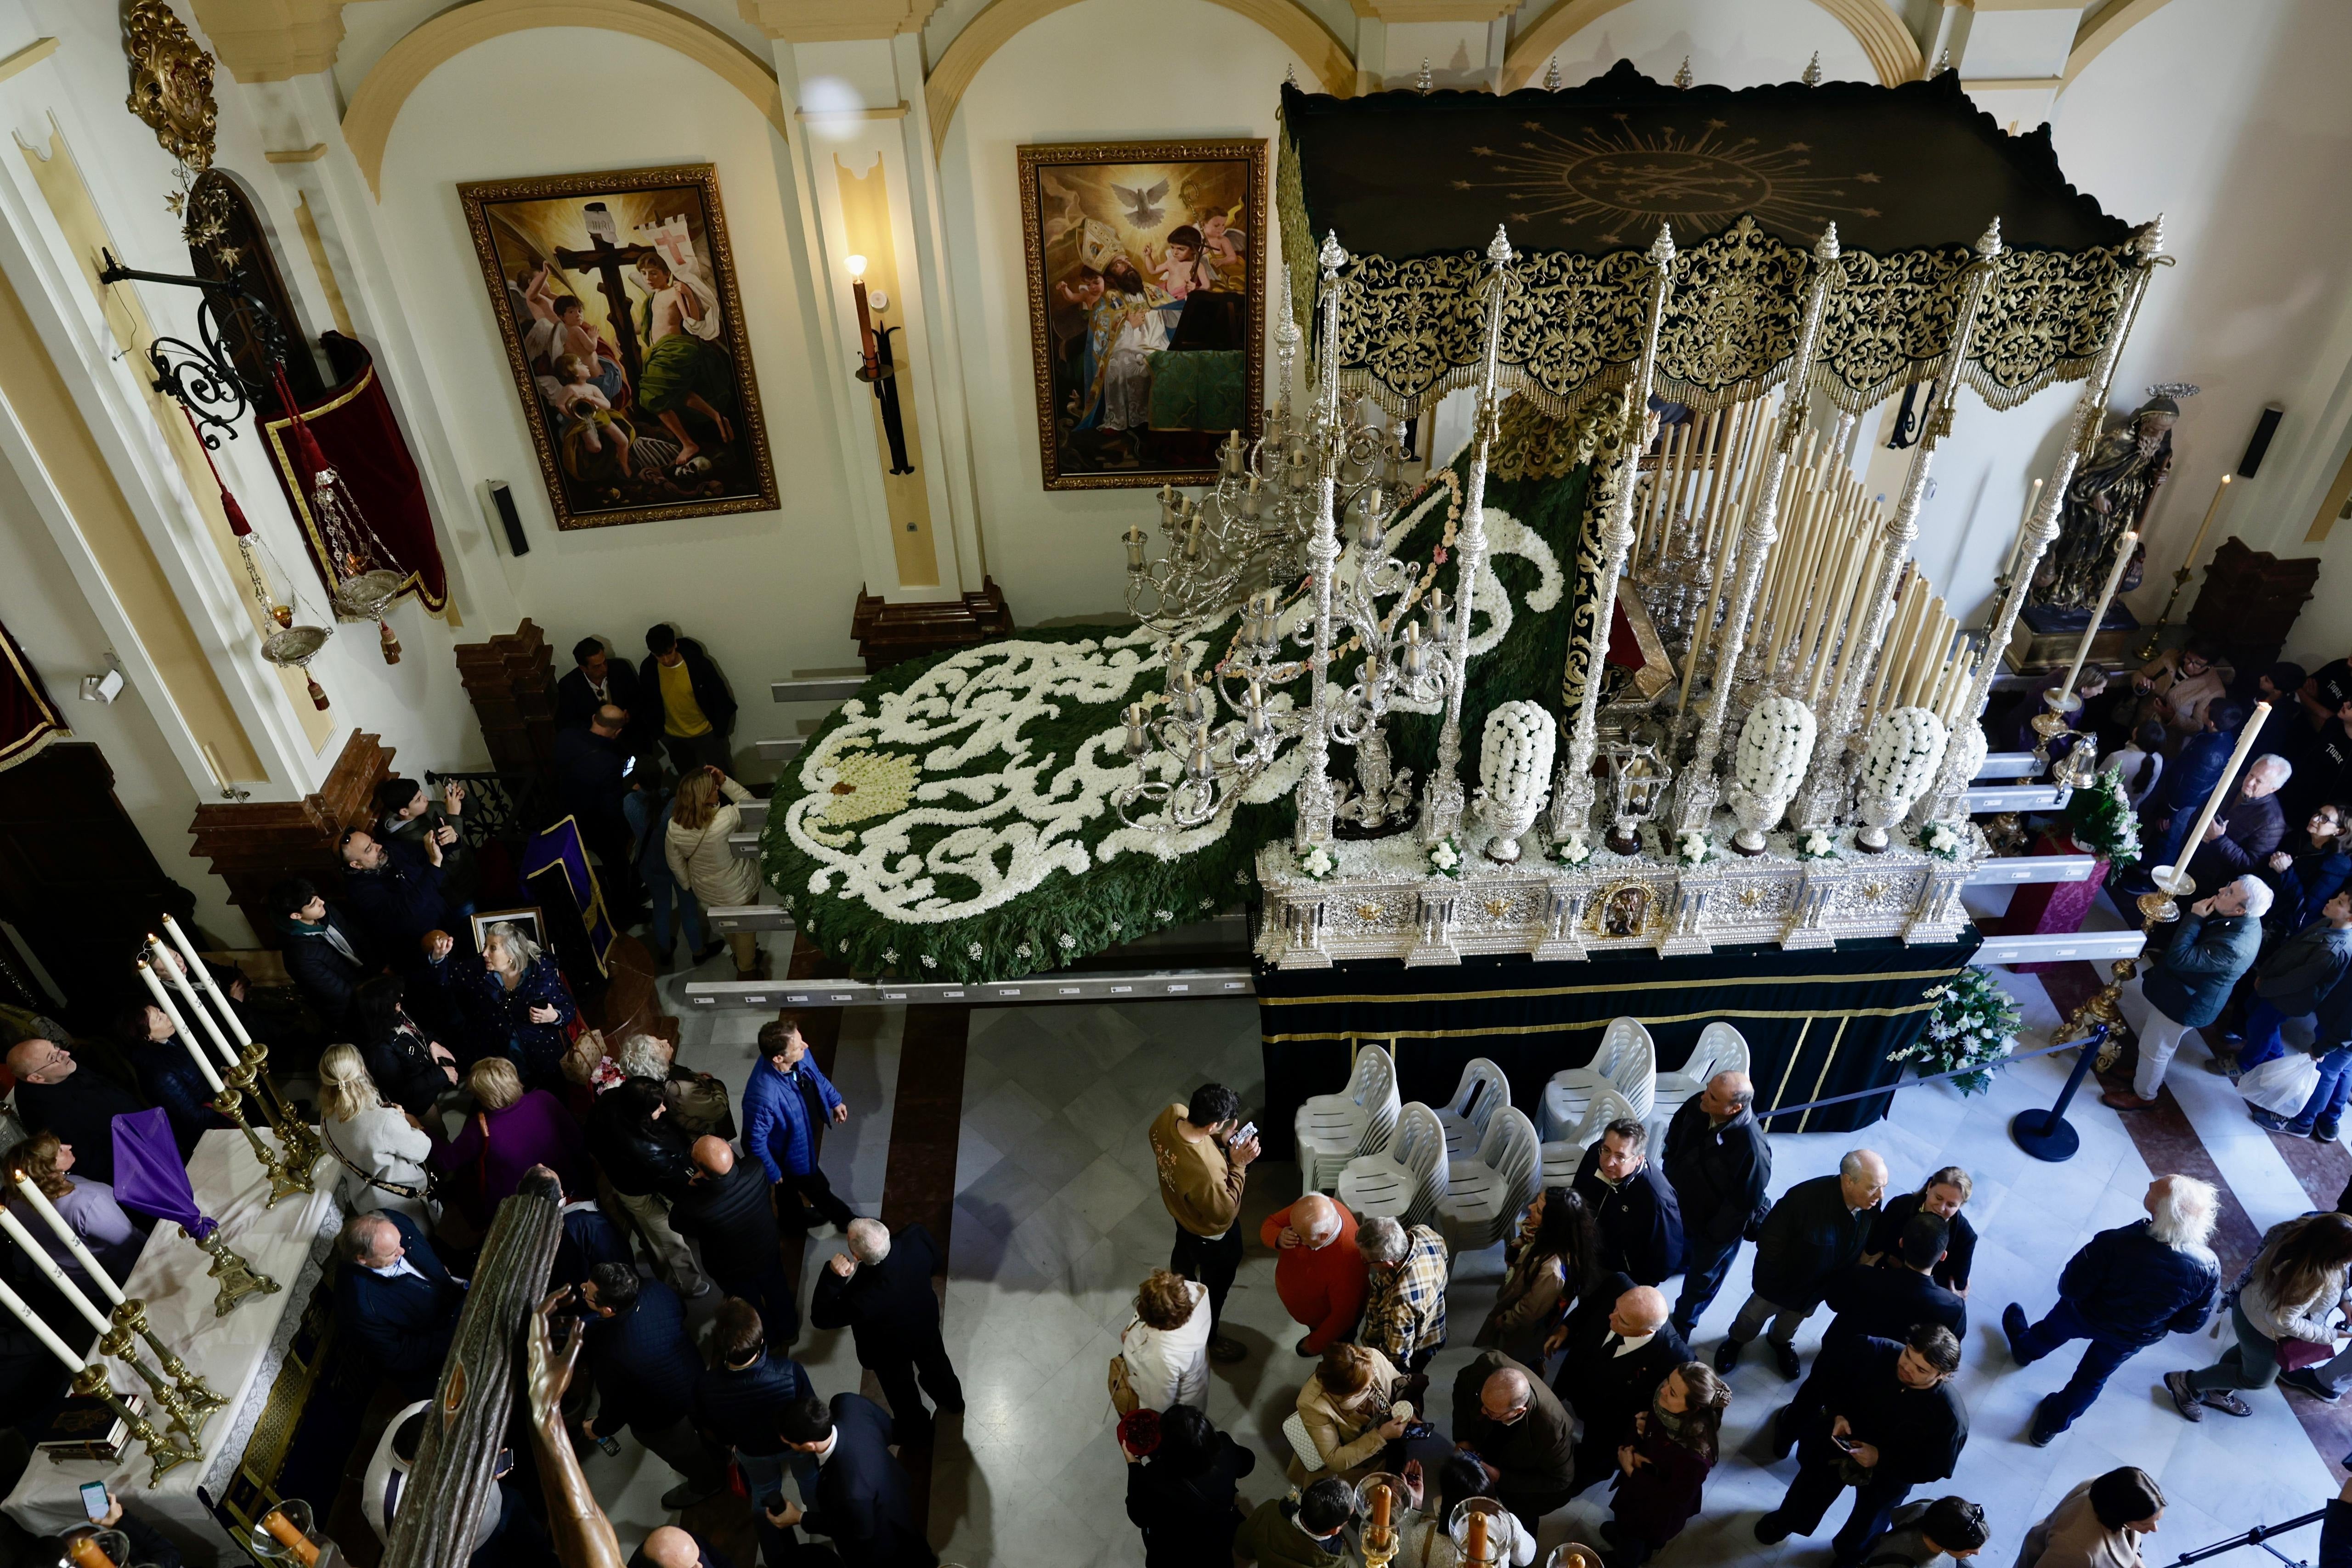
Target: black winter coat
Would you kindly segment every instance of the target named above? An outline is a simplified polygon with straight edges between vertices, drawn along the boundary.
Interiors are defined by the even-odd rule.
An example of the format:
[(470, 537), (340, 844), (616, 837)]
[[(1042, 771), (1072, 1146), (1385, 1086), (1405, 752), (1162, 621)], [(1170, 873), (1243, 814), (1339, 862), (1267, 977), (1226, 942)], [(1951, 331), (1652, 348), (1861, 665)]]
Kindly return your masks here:
[(1818, 1306), (1831, 1280), (1861, 1258), (1879, 1211), (1874, 1207), (1856, 1212), (1847, 1207), (1840, 1176), (1830, 1175), (1800, 1182), (1775, 1202), (1760, 1230), (1753, 1270), (1753, 1289), (1770, 1302), (1806, 1312)]
[(1696, 1095), (1676, 1111), (1667, 1131), (1662, 1166), (1678, 1201), (1685, 1239), (1694, 1243), (1703, 1239), (1718, 1247), (1736, 1240), (1763, 1206), (1771, 1171), (1771, 1149), (1751, 1109), (1746, 1109), (1717, 1129)]
[(2219, 1262), (2209, 1250), (2183, 1251), (2154, 1238), (2149, 1220), (2099, 1232), (2072, 1258), (2060, 1276), (2059, 1293), (2105, 1338), (2142, 1349), (2175, 1333), (2192, 1333), (2205, 1326), (2220, 1281)]

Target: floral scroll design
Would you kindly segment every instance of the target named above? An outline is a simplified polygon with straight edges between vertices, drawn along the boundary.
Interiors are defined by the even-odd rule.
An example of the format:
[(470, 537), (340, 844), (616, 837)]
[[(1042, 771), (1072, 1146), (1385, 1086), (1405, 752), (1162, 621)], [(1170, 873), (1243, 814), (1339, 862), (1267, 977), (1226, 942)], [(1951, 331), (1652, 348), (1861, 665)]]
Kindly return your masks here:
[(2120, 312), (2130, 269), (2130, 245), (2073, 253), (2011, 248), (2003, 252), (1974, 334), (1963, 378), (1995, 409), (2013, 408), (2049, 384), (2086, 375)]
[(1699, 409), (1714, 409), (1759, 396), (1780, 378), (1795, 347), (1810, 263), (1808, 256), (1769, 236), (1748, 216), (1731, 230), (1695, 248), (1682, 258), (1661, 337), (1658, 394)]
[(1859, 413), (1910, 382), (1927, 379), (1948, 346), (1957, 318), (1961, 279), (1972, 256), (1966, 246), (1880, 256), (1852, 251), (1844, 253), (1845, 285), (1832, 295), (1824, 315), (1817, 380), (1840, 409)]

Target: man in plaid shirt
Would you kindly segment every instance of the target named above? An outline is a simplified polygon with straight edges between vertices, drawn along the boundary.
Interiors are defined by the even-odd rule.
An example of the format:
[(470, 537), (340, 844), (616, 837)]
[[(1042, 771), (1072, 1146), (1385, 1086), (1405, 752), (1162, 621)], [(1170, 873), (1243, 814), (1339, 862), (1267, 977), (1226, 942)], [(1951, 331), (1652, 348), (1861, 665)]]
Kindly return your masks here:
[(1357, 1234), (1357, 1245), (1368, 1266), (1370, 1294), (1364, 1314), (1361, 1343), (1384, 1354), (1393, 1364), (1407, 1372), (1421, 1372), (1445, 1343), (1448, 1258), (1444, 1239), (1429, 1226), (1414, 1226), (1408, 1230), (1392, 1218), (1364, 1220)]

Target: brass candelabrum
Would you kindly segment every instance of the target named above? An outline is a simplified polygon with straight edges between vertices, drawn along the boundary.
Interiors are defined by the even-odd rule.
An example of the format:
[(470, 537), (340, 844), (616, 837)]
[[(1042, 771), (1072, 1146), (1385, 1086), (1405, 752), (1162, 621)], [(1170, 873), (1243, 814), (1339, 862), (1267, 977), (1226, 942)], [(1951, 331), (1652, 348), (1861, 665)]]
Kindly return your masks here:
[(127, 1429), (146, 1449), (152, 1463), (149, 1486), (158, 1485), (163, 1476), (182, 1463), (203, 1458), (193, 1437), (178, 1432), (175, 1420), (173, 1433), (160, 1431), (142, 1414), (130, 1406), (112, 1388), (102, 1364), (90, 1363), (73, 1377), (72, 1390), (79, 1396), (100, 1398), (124, 1424)]
[[(278, 1099), (274, 1087), (268, 1087), (265, 1071), (267, 1049), (257, 1042), (242, 1048), (236, 1066), (223, 1071), (224, 1089), (214, 1100), (214, 1106), (242, 1131), (268, 1179), (271, 1190), (268, 1207), (285, 1196), (314, 1191), (313, 1171), (323, 1150), (310, 1129), (288, 1110), (273, 1108), (271, 1102)], [(249, 1096), (277, 1137), (281, 1153), (274, 1153), (245, 1116), (243, 1105)]]
[[(2101, 1053), (2103, 1066), (2111, 1061), (2117, 1047), (2116, 1030), (2124, 1022), (2118, 1002), (2125, 985), (2138, 973), (2139, 958), (2127, 956), (2114, 962), (2109, 983), (2075, 1009), (2051, 1039), (2053, 1046), (2103, 1032), (2106, 1043)], [(2139, 895), (2136, 903), (2150, 944), (2158, 930), (2179, 918), (2179, 899), (2194, 893), (2196, 884), (2186, 873), (2171, 867), (2158, 867), (2154, 874), (2157, 891)]]
[(144, 1300), (129, 1298), (114, 1306), (111, 1317), (114, 1327), (100, 1343), (110, 1354), (120, 1354), (107, 1342), (120, 1339), (126, 1344), (131, 1335), (144, 1341), (155, 1356), (164, 1375), (172, 1379), (179, 1404), (176, 1407), (167, 1403), (166, 1407), (193, 1417), (192, 1432), (198, 1432), (210, 1415), (226, 1406), (229, 1399), (216, 1392), (152, 1330)]
[(277, 1292), (282, 1287), (273, 1279), (254, 1270), (247, 1260), (228, 1247), (217, 1224), (205, 1237), (199, 1238), (183, 1225), (181, 1233), (212, 1259), (208, 1276), (219, 1281), (215, 1308), (215, 1316), (225, 1316), (249, 1297)]
[(2164, 632), (2168, 624), (2170, 614), (2185, 587), (2193, 575), (2190, 564), (2185, 561), (2173, 574), (2173, 586), (2158, 620), (2137, 652), (2137, 656), (2144, 662), (2154, 657)]

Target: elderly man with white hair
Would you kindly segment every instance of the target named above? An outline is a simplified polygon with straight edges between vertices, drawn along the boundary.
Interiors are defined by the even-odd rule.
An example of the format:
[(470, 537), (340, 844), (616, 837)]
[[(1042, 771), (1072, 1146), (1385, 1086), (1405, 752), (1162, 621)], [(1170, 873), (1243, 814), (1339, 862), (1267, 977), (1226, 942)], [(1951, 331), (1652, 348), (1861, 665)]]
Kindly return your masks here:
[(918, 1380), (940, 1414), (960, 1414), (965, 1407), (961, 1385), (942, 1342), (939, 1298), (932, 1279), (946, 1272), (944, 1254), (921, 1223), (908, 1224), (894, 1235), (878, 1220), (859, 1217), (846, 1226), (847, 1252), (835, 1255), (815, 1285), (809, 1319), (817, 1329), (851, 1328), (858, 1363), (876, 1375), (891, 1414), (896, 1442), (925, 1441), (933, 1430), (933, 1417), (918, 1393)]
[(2273, 904), (2273, 890), (2255, 874), (2243, 874), (2185, 910), (2163, 952), (2145, 963), (2145, 972), (2124, 985), (2120, 999), (2121, 1013), (2138, 1037), (2138, 1061), (2131, 1091), (2113, 1090), (2102, 1095), (2105, 1104), (2125, 1112), (2152, 1108), (2183, 1032), (2214, 1024), (2236, 983), (2256, 959), (2263, 936), (2261, 918)]
[(2143, 1200), (2148, 1218), (2098, 1233), (2070, 1260), (2058, 1281), (2058, 1301), (2041, 1321), (2030, 1326), (2021, 1306), (2013, 1302), (2005, 1308), (2001, 1323), (2013, 1357), (2021, 1366), (2032, 1364), (2074, 1339), (2089, 1341), (2072, 1378), (2039, 1404), (2027, 1437), (2036, 1446), (2045, 1446), (2090, 1407), (2115, 1370), (2132, 1355), (2174, 1333), (2193, 1333), (2208, 1322), (2220, 1281), (2220, 1262), (2208, 1246), (2218, 1219), (2219, 1195), (2213, 1186), (2190, 1176), (2167, 1176), (2153, 1181)]
[(2232, 795), (2205, 831), (2200, 844), (2189, 848), (2188, 873), (2201, 887), (2216, 887), (2242, 874), (2258, 871), (2285, 838), (2285, 825), (2278, 793), (2293, 773), (2292, 764), (2276, 754), (2263, 754), (2248, 764)]
[(1292, 1318), (1308, 1330), (1295, 1347), (1300, 1356), (1318, 1357), (1334, 1342), (1350, 1337), (1361, 1314), (1369, 1288), (1363, 1259), (1358, 1249), (1358, 1220), (1343, 1204), (1312, 1191), (1265, 1218), (1261, 1227), (1262, 1244), (1277, 1250), (1276, 1281), (1278, 1297)]

